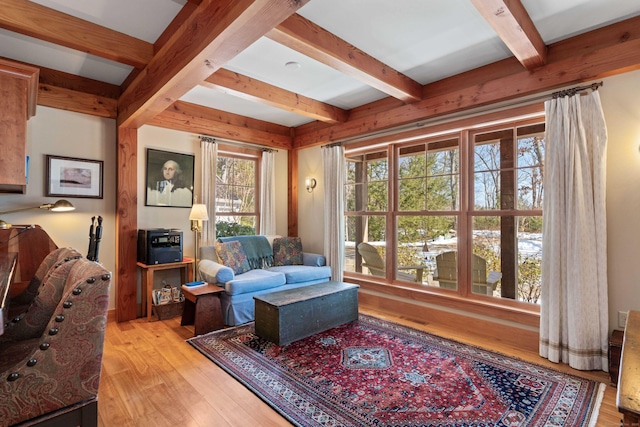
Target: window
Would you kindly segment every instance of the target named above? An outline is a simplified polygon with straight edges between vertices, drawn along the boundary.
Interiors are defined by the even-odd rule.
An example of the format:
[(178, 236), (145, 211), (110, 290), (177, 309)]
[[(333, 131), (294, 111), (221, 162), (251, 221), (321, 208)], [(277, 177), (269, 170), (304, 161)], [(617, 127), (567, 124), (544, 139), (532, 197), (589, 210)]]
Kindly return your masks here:
[(516, 120), (497, 126), (483, 126), (478, 123), (448, 134), (440, 131), (437, 136), (425, 136), (410, 142), (390, 143), (384, 148), (346, 150), (347, 180), (345, 187), (345, 273), (369, 275), (389, 283), (447, 294), (453, 293), (470, 298), (492, 298), (496, 301), (516, 301), (526, 303), (537, 303), (539, 299), (541, 274), (544, 135), (544, 117)]
[(218, 153), (217, 161), (216, 184), (216, 237), (220, 237), (232, 235), (249, 235), (258, 233), (259, 218), (257, 197), (259, 193), (258, 187), (259, 159), (259, 152), (254, 156), (225, 152)]

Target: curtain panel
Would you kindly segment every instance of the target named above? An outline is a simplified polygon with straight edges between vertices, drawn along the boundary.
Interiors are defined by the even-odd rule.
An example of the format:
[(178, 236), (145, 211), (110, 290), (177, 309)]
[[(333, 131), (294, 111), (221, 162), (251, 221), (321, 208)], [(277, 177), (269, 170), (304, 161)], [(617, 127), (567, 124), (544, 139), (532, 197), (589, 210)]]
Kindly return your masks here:
[(276, 235), (276, 230), (275, 194), (275, 172), (274, 168), (275, 154), (271, 151), (267, 150), (262, 153), (261, 171), (260, 214), (260, 234), (265, 235)]
[(338, 281), (342, 281), (343, 277), (344, 243), (345, 236), (344, 227), (344, 205), (343, 198), (345, 178), (345, 170), (344, 147), (340, 146), (324, 146), (322, 151), (324, 186), (324, 253), (331, 268), (332, 276), (332, 280)]
[(608, 303), (605, 187), (607, 132), (598, 92), (594, 91), (586, 95), (576, 95), (549, 100), (545, 103), (547, 143), (544, 174), (543, 248), (540, 332), (540, 355), (554, 362), (565, 362), (575, 369), (608, 371)]
[(217, 164), (217, 143), (201, 138), (201, 183), (202, 199), (201, 203), (207, 205), (209, 220), (203, 222), (203, 228), (200, 246), (206, 246), (213, 245), (215, 241), (216, 231), (216, 204), (215, 191)]

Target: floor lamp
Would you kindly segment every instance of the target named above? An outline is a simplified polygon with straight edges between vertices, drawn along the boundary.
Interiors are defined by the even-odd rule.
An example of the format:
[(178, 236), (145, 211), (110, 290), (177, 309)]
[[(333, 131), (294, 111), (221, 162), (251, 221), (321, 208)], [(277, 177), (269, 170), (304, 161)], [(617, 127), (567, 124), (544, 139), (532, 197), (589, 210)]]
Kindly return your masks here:
[(198, 281), (197, 268), (198, 259), (199, 239), (199, 234), (203, 228), (203, 221), (208, 221), (208, 215), (206, 205), (202, 204), (193, 204), (192, 209), (189, 216), (189, 220), (191, 220), (191, 230), (195, 232), (195, 246), (193, 272), (193, 277), (194, 281)]

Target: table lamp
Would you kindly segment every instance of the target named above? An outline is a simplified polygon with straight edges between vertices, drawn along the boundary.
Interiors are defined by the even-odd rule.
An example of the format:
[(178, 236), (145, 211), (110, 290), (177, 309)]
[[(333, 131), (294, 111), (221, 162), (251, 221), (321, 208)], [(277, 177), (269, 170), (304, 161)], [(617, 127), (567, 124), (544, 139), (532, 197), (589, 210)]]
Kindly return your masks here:
[(206, 205), (202, 204), (193, 204), (192, 209), (189, 216), (189, 220), (191, 220), (191, 230), (195, 232), (195, 247), (193, 271), (193, 276), (194, 280), (198, 281), (197, 272), (198, 255), (199, 243), (198, 245), (199, 238), (199, 234), (202, 230), (203, 225), (201, 221), (208, 221), (209, 217), (208, 216)]

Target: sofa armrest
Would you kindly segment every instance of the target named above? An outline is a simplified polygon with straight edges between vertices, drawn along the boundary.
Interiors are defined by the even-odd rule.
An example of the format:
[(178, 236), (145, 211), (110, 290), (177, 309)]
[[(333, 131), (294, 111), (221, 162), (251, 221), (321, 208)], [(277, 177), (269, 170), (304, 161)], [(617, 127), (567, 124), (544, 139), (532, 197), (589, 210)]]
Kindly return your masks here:
[(208, 259), (203, 259), (198, 262), (198, 271), (202, 280), (212, 284), (218, 283), (223, 284), (234, 279), (235, 275), (233, 269), (224, 265)]
[(326, 265), (326, 258), (322, 255), (320, 254), (303, 252), (303, 265), (320, 267)]

